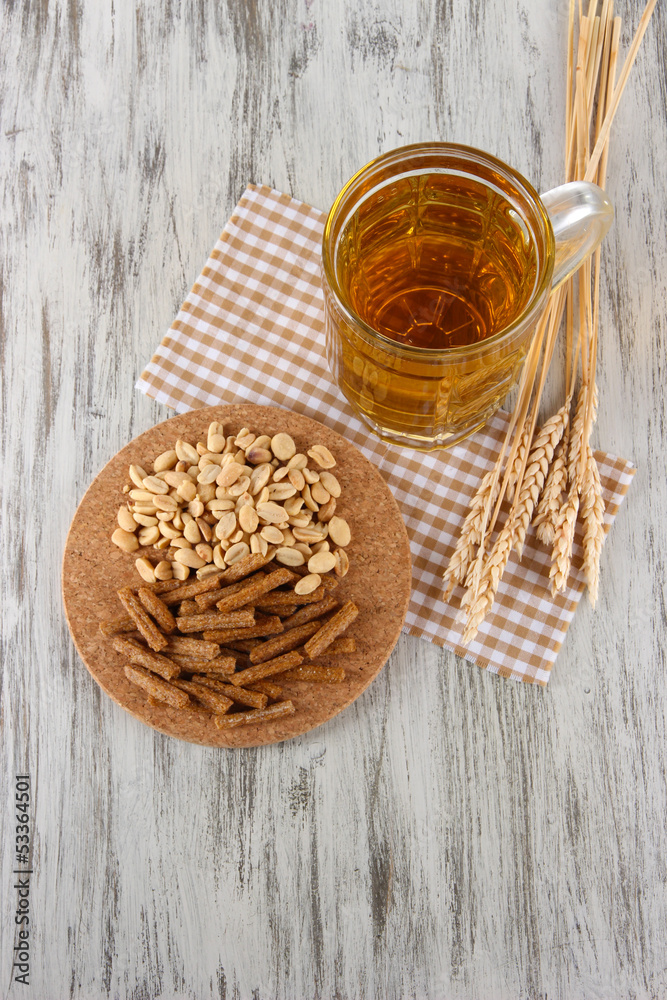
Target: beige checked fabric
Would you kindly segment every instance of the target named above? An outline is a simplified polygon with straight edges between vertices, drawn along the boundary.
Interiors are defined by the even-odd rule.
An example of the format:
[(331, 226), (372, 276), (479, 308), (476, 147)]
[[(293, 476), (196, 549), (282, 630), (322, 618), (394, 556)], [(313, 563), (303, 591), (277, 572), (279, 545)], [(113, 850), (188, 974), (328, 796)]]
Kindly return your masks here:
[[(389, 446), (371, 436), (332, 382), (325, 357), (323, 307), (319, 267), (324, 214), (268, 187), (248, 186), (200, 276), (139, 381), (138, 388), (181, 413), (202, 406), (247, 402), (288, 408), (317, 419), (352, 441), (380, 470), (400, 505), (410, 538), (413, 563), (413, 592), (404, 630), (450, 649), (501, 676), (545, 684), (583, 590), (581, 537), (576, 537), (571, 578), (566, 592), (553, 600), (548, 587), (549, 557), (530, 529), (521, 563), (512, 554), (493, 607), (469, 648), (461, 645), (462, 626), (457, 620), (460, 590), (446, 604), (442, 599), (441, 574), (452, 552), (471, 497), (499, 451), (509, 417), (501, 412), (480, 432), (447, 452), (424, 454)], [(603, 487), (608, 531), (635, 471), (625, 460), (596, 452)]]

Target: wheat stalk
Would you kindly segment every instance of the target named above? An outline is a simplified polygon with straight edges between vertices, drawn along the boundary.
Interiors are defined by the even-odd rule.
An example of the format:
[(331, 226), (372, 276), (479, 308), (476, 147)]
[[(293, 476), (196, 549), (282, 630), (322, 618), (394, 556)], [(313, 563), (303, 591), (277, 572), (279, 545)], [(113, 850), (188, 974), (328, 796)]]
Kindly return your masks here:
[[(539, 321), (523, 367), (519, 388), (519, 398), (511, 419), (501, 450), (491, 473), (493, 486), (484, 506), (479, 531), (480, 539), (478, 551), (466, 574), (466, 592), (461, 601), (461, 609), (467, 608), (477, 594), (484, 567), (485, 551), (486, 542), (491, 536), (505, 493), (509, 472), (514, 461), (519, 444), (520, 435), (514, 433), (517, 427), (523, 427), (526, 420), (548, 323), (552, 313), (553, 296)], [(503, 481), (500, 483), (500, 475), (503, 465), (504, 457), (510, 441), (512, 441), (507, 460), (507, 467)], [(495, 495), (495, 507), (491, 517), (491, 509)], [(499, 483), (499, 490), (495, 489), (495, 483)]]
[[(461, 582), (466, 587), (461, 602), (464, 625), (463, 643), (471, 642), (493, 601), (513, 546), (521, 556), (531, 518), (539, 539), (552, 547), (550, 582), (554, 596), (565, 588), (569, 576), (576, 521), (580, 515), (584, 530), (584, 568), (592, 604), (597, 598), (600, 553), (604, 537), (604, 507), (598, 469), (589, 442), (597, 411), (596, 362), (599, 321), (600, 249), (577, 272), (578, 307), (575, 327), (575, 286), (573, 277), (552, 295), (529, 347), (510, 424), (494, 469), (486, 476), (473, 500), (460, 537), (444, 576), (446, 597)], [(579, 38), (574, 44), (575, 0), (569, 2), (565, 163), (566, 180), (593, 180), (605, 187), (610, 127), (657, 0), (649, 0), (616, 84), (616, 76), (621, 20), (613, 17), (613, 0), (603, 0), (598, 17), (598, 0), (591, 0), (586, 17), (578, 3)], [(564, 311), (566, 316), (565, 328), (566, 404), (535, 433), (536, 417)], [(485, 550), (492, 537), (505, 495), (514, 502), (490, 552)], [(568, 419), (580, 365), (582, 383), (572, 420)]]
[(525, 422), (520, 436), (516, 454), (508, 475), (507, 480), (506, 494), (510, 502), (514, 499), (516, 486), (522, 477), (525, 465), (532, 432), (531, 420), (529, 416)]
[(553, 547), (555, 536), (555, 528), (563, 502), (563, 496), (567, 489), (567, 457), (569, 442), (569, 423), (554, 455), (540, 499), (535, 511), (533, 521), (538, 539), (546, 546)]
[(572, 420), (567, 462), (568, 466), (568, 480), (571, 484), (574, 482), (581, 453), (584, 425), (584, 418), (586, 398), (586, 393), (585, 386), (582, 386), (579, 392), (573, 418)]
[(554, 542), (549, 576), (550, 578), (552, 597), (564, 590), (569, 576), (575, 528), (579, 507), (579, 495), (576, 483), (572, 483), (567, 498), (561, 508), (554, 531)]
[(586, 428), (586, 411), (588, 400), (588, 388), (585, 383), (580, 390), (573, 420), (568, 455), (568, 479), (570, 483), (582, 478), (589, 438), (585, 435), (587, 429), (589, 436), (591, 427), (597, 416), (598, 394), (597, 387), (594, 387), (592, 395), (592, 409), (590, 426)]
[(510, 517), (501, 530), (489, 554), (476, 587), (472, 583), (467, 594), (470, 595), (467, 601), (468, 613), (462, 636), (463, 645), (468, 645), (475, 637), (481, 624), (494, 602), (498, 586), (503, 574), (512, 549), (512, 537), (514, 530), (514, 522)]
[(583, 544), (583, 570), (587, 584), (590, 603), (595, 606), (598, 594), (601, 550), (605, 539), (604, 524), (605, 507), (602, 492), (598, 466), (590, 446), (587, 448), (586, 463), (582, 482), (581, 497), (581, 515), (584, 527)]
[(511, 543), (521, 559), (528, 526), (531, 522), (536, 504), (542, 491), (555, 450), (562, 438), (569, 419), (569, 406), (565, 403), (558, 412), (547, 420), (543, 426), (536, 432), (528, 459), (521, 489), (518, 496), (514, 513), (514, 530)]
[(449, 563), (443, 574), (443, 581), (445, 585), (444, 595), (446, 599), (451, 593), (456, 585), (464, 583), (470, 565), (474, 558), (476, 549), (480, 542), (485, 510), (495, 501), (499, 488), (498, 477), (494, 475), (495, 470), (491, 469), (484, 477), (471, 502), (470, 508), (463, 525), (461, 533)]
[(610, 128), (617, 110), (633, 64), (635, 60), (643, 37), (658, 0), (649, 0), (643, 13), (636, 33), (621, 71), (618, 82), (614, 89), (592, 153), (590, 158), (584, 180), (595, 180), (600, 159), (608, 141)]

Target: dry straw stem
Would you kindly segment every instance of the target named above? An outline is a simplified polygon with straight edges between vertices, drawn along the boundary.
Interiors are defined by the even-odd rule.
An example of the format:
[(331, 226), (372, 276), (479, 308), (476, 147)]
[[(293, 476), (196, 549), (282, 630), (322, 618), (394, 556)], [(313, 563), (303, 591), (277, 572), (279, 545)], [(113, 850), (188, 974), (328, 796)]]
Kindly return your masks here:
[[(613, 5), (611, 0), (604, 0), (601, 18), (600, 53), (599, 76), (600, 81), (597, 98), (597, 113), (595, 129), (595, 142), (599, 137), (604, 117), (610, 103), (612, 86), (614, 77), (610, 75), (610, 69), (611, 45), (613, 33)], [(601, 173), (598, 169), (598, 178)]]
[[(598, 118), (596, 124), (596, 140), (601, 129), (603, 113), (609, 110), (612, 98), (618, 55), (618, 47), (621, 23), (620, 17), (611, 21), (612, 12), (610, 4), (605, 30), (604, 52), (602, 64), (600, 92), (598, 98)], [(601, 249), (597, 248), (594, 257), (594, 277), (592, 331), (589, 345), (588, 378), (589, 384), (595, 386), (596, 376), (597, 346), (599, 327), (599, 308)], [(588, 442), (595, 417), (595, 409), (597, 405), (597, 397), (589, 393), (586, 403), (584, 417), (584, 439)], [(609, 146), (607, 141), (604, 147), (595, 179), (600, 188), (605, 188)]]
[(582, 377), (583, 383), (580, 396), (578, 400), (574, 426), (577, 430), (577, 434), (573, 433), (572, 444), (576, 442), (577, 450), (574, 454), (574, 462), (577, 468), (569, 468), (570, 480), (576, 476), (581, 478), (585, 461), (585, 449), (589, 439), (593, 421), (592, 412), (592, 403), (593, 395), (590, 390), (591, 383), (591, 352), (596, 339), (593, 329), (593, 311), (591, 301), (591, 263), (588, 259), (582, 265), (577, 275), (579, 292), (579, 340), (578, 349), (581, 354)]
[[(586, 55), (589, 39), (589, 18), (580, 16), (576, 59), (573, 76), (575, 84), (574, 91), (570, 88), (568, 96), (572, 104), (568, 106), (569, 114), (569, 131), (566, 135), (566, 180), (573, 180), (576, 175), (576, 162), (580, 155), (579, 147), (581, 143), (581, 127), (579, 123), (579, 104), (582, 95), (579, 93), (583, 79), (583, 66), (586, 61)], [(571, 66), (574, 48), (573, 43), (568, 55), (568, 62)]]
[[(495, 507), (490, 522), (486, 518), (482, 528), (483, 534), (479, 557), (483, 557), (484, 540), (493, 531), (506, 492), (509, 479), (520, 445), (522, 431), (526, 422), (548, 324), (552, 315), (554, 300), (552, 296), (539, 322), (526, 357), (519, 387), (518, 397), (500, 453), (496, 462), (495, 471), (499, 479), (507, 446), (512, 442), (507, 459), (506, 470), (495, 503)], [(522, 478), (526, 455), (519, 475)], [(532, 423), (534, 427), (535, 409), (533, 409)]]
[(577, 360), (573, 356), (574, 330), (574, 307), (573, 280), (570, 276), (566, 284), (566, 351), (565, 349), (566, 363), (565, 384), (568, 390), (568, 394), (571, 398), (574, 381), (573, 370), (576, 375)]
[(569, 6), (568, 29), (567, 61), (566, 82), (567, 89), (566, 106), (565, 151), (565, 175), (568, 176), (569, 158), (569, 139), (572, 133), (572, 107), (573, 85), (573, 60), (574, 38), (575, 4), (575, 0), (570, 0)]
[(586, 76), (586, 95), (587, 107), (592, 111), (594, 100), (594, 90), (598, 77), (602, 55), (603, 47), (603, 33), (605, 25), (599, 16), (595, 16), (593, 23), (591, 38), (591, 43), (589, 49)]
[(593, 313), (591, 297), (591, 287), (592, 265), (590, 257), (581, 266), (578, 273), (578, 277), (580, 288), (579, 298), (582, 317), (580, 323), (581, 336), (582, 368), (583, 379), (586, 385), (590, 385), (590, 354), (593, 335)]
[(583, 67), (578, 64), (576, 74), (575, 101), (576, 120), (577, 126), (576, 135), (577, 139), (576, 148), (576, 157), (575, 178), (582, 178), (589, 158), (589, 144), (588, 111), (585, 92), (586, 88), (585, 76)]
[(629, 51), (620, 73), (618, 82), (614, 88), (613, 93), (588, 164), (584, 179), (589, 180), (595, 179), (599, 162), (609, 137), (610, 129), (635, 60), (642, 40), (656, 5), (657, 0), (649, 0), (644, 11)]
[[(520, 440), (517, 456), (509, 477), (514, 479), (514, 494), (520, 493), (534, 437), (537, 412), (552, 359), (556, 341), (561, 324), (565, 301), (565, 289), (559, 288), (551, 298), (545, 314), (546, 318), (544, 349), (539, 380), (535, 393), (535, 398), (530, 415), (526, 420), (523, 434)], [(521, 454), (521, 461), (517, 460)]]

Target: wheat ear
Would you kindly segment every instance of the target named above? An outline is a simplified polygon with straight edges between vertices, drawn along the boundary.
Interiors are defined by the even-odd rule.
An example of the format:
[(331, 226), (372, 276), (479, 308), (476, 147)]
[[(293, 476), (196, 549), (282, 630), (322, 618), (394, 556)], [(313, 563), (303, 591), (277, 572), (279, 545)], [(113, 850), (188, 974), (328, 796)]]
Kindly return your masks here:
[(557, 448), (532, 522), (536, 530), (536, 535), (541, 542), (548, 547), (552, 547), (555, 539), (555, 528), (567, 488), (567, 457), (569, 441), (569, 424), (565, 429), (560, 443)]
[(475, 551), (481, 540), (481, 531), (485, 508), (493, 503), (498, 495), (499, 487), (498, 477), (494, 476), (495, 469), (491, 469), (484, 477), (476, 493), (473, 497), (455, 549), (443, 574), (443, 581), (445, 585), (444, 598), (447, 599), (457, 584), (464, 584), (469, 567), (475, 556)]
[[(467, 620), (462, 634), (462, 643), (467, 646), (475, 637), (481, 624), (494, 602), (498, 586), (503, 574), (512, 549), (512, 538), (514, 530), (514, 523), (511, 516), (502, 528), (486, 561), (474, 596), (467, 602), (468, 610)], [(474, 584), (467, 593), (472, 594)]]
[(588, 445), (581, 494), (581, 515), (584, 527), (583, 544), (583, 571), (587, 582), (590, 604), (595, 607), (598, 595), (600, 556), (605, 537), (604, 528), (604, 518), (605, 508), (597, 463), (590, 447)]
[[(572, 429), (568, 457), (568, 479), (571, 484), (579, 477), (582, 470), (582, 464), (588, 442), (584, 438), (587, 392), (587, 388), (585, 384), (581, 387), (578, 397), (574, 416), (572, 422)], [(590, 435), (590, 430), (597, 417), (598, 395), (597, 386), (593, 386), (592, 415), (588, 430)]]
[(474, 559), (470, 564), (467, 572), (464, 584), (465, 589), (460, 601), (460, 611), (457, 617), (457, 621), (465, 621), (469, 613), (470, 606), (481, 592), (480, 587), (480, 582), (483, 568), (486, 564)]
[(572, 422), (568, 453), (568, 482), (572, 483), (575, 479), (581, 452), (581, 444), (583, 436), (586, 393), (586, 386), (582, 385), (579, 392)]
[(517, 482), (521, 476), (530, 442), (531, 420), (529, 416), (525, 422), (520, 436), (518, 448), (507, 478), (507, 485), (506, 494), (509, 501), (513, 501)]
[(521, 559), (527, 530), (533, 516), (535, 506), (541, 494), (555, 450), (562, 438), (569, 419), (569, 407), (567, 402), (536, 432), (517, 501), (514, 516), (513, 546)]
[(554, 542), (550, 570), (551, 592), (554, 597), (565, 589), (570, 571), (573, 541), (579, 506), (579, 495), (575, 481), (571, 486), (567, 498), (561, 508), (554, 531)]

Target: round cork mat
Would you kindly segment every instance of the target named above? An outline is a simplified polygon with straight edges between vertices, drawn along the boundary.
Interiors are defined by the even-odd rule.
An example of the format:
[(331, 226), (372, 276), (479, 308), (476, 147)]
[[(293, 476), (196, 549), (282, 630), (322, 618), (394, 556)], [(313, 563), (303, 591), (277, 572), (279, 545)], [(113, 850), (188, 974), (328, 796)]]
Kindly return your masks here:
[[(165, 734), (197, 744), (224, 747), (250, 747), (279, 742), (304, 733), (329, 720), (357, 699), (382, 669), (398, 639), (407, 609), (411, 584), (411, 560), (406, 530), (398, 506), (377, 469), (349, 442), (317, 421), (287, 410), (244, 404), (200, 409), (167, 420), (133, 440), (106, 465), (89, 488), (78, 507), (67, 538), (63, 564), (63, 596), (68, 623), (77, 650), (95, 680), (113, 700), (136, 718)], [(315, 443), (325, 444), (337, 460), (335, 473), (343, 488), (338, 510), (351, 526), (352, 540), (347, 549), (351, 568), (334, 593), (341, 603), (351, 598), (361, 612), (346, 634), (356, 637), (356, 653), (316, 660), (323, 665), (345, 665), (346, 679), (340, 685), (277, 681), (297, 708), (291, 717), (219, 731), (208, 716), (196, 716), (168, 706), (149, 706), (145, 693), (130, 683), (124, 673), (124, 659), (98, 629), (98, 622), (125, 614), (115, 592), (124, 585), (138, 586), (141, 581), (133, 565), (136, 555), (123, 552), (110, 541), (131, 462), (150, 468), (153, 459), (182, 438), (194, 443), (204, 438), (210, 421), (223, 422), (226, 434), (236, 433), (244, 426), (259, 434), (289, 433), (303, 454)], [(151, 549), (147, 552), (154, 562), (157, 553)]]

